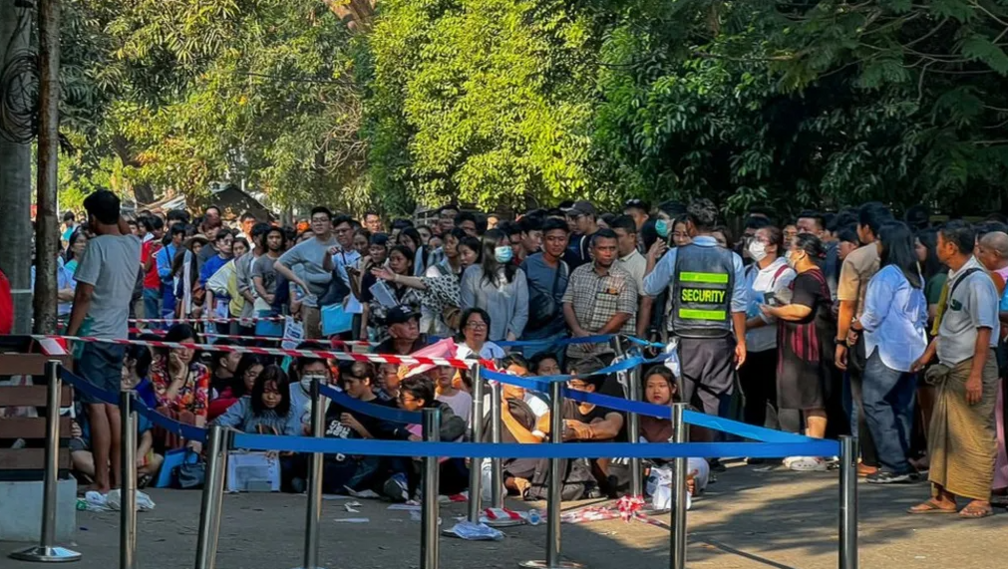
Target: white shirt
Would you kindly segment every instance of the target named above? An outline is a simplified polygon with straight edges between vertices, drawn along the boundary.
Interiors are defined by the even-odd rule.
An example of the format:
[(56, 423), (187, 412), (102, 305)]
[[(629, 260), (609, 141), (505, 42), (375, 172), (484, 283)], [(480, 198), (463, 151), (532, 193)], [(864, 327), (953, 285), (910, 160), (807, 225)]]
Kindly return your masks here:
[(646, 270), (647, 262), (644, 256), (636, 249), (628, 255), (617, 259), (615, 265), (629, 273), (634, 279), (640, 296), (645, 296), (643, 282)]
[(775, 349), (777, 330), (774, 319), (769, 318), (761, 313), (758, 306), (762, 304), (772, 303), (776, 305), (787, 304), (786, 299), (782, 298), (782, 292), (787, 291), (790, 284), (796, 276), (796, 272), (787, 265), (786, 261), (783, 257), (779, 257), (764, 269), (758, 269), (758, 265), (750, 265), (746, 270), (746, 284), (749, 291), (749, 300), (747, 310), (747, 318), (759, 317), (768, 324), (760, 328), (756, 328), (746, 331), (746, 338), (747, 350), (751, 352), (759, 352)]

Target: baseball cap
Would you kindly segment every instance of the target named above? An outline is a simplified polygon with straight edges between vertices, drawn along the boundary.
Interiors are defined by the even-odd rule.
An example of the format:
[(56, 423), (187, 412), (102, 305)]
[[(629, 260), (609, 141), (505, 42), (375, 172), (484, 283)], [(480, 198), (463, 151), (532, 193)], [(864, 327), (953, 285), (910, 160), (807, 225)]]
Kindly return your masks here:
[(397, 305), (387, 311), (385, 319), (386, 326), (387, 325), (403, 324), (414, 318), (419, 318), (420, 314), (412, 310), (409, 306), (403, 305)]
[(588, 201), (584, 200), (574, 201), (571, 207), (563, 209), (564, 213), (571, 215), (585, 215), (596, 216), (597, 212), (594, 206)]

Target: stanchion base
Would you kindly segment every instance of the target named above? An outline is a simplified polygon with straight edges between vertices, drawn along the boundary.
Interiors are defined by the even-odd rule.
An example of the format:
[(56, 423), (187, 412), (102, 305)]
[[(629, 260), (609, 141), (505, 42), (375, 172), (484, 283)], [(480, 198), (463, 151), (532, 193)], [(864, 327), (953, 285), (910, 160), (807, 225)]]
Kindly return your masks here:
[(9, 558), (22, 561), (48, 563), (75, 562), (81, 560), (81, 553), (65, 548), (56, 546), (52, 547), (39, 545), (16, 551), (9, 554)]
[(587, 566), (582, 564), (566, 561), (562, 561), (557, 564), (552, 565), (548, 565), (545, 560), (532, 560), (519, 563), (519, 566), (528, 569), (586, 569)]

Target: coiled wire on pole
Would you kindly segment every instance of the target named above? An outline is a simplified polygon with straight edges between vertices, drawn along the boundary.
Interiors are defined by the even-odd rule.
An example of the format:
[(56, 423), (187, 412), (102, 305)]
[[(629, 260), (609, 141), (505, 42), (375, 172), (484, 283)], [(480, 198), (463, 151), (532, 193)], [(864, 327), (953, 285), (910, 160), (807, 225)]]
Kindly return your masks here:
[(14, 50), (17, 41), (21, 36), (26, 34), (32, 19), (30, 2), (19, 1), (14, 4), (20, 8), (17, 21), (5, 50), (6, 55), (0, 65), (0, 136), (11, 143), (24, 144), (31, 142), (37, 131), (39, 107), (38, 87), (39, 83), (38, 61), (37, 54), (27, 47)]

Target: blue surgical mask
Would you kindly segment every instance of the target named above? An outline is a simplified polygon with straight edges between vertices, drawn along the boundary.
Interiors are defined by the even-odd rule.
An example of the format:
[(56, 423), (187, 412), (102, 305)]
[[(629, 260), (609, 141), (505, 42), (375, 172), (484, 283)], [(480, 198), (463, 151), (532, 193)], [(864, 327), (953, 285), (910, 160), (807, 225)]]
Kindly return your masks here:
[(513, 257), (513, 249), (509, 246), (499, 246), (495, 248), (494, 253), (496, 261), (500, 263), (507, 263), (511, 261)]
[(658, 235), (663, 238), (667, 238), (670, 232), (671, 227), (669, 221), (664, 219), (658, 219), (655, 224), (655, 228)]

